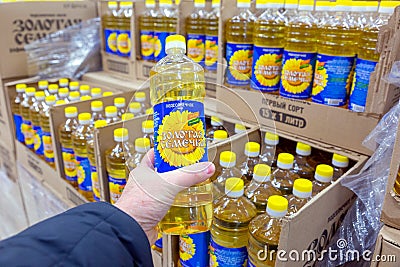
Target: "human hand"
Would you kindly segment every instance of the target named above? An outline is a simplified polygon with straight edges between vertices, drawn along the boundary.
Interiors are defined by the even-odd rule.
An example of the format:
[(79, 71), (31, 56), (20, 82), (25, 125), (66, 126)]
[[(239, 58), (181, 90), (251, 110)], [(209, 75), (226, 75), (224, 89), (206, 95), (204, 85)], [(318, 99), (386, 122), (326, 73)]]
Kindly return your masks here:
[(202, 182), (211, 177), (215, 170), (214, 164), (210, 162), (197, 163), (190, 166), (178, 169), (173, 171), (162, 173), (157, 173), (154, 169), (154, 149), (151, 149), (145, 156), (139, 166), (130, 173), (128, 182), (121, 196), (115, 205), (117, 207), (135, 219), (145, 232), (149, 240), (150, 244), (154, 243), (157, 237), (156, 225), (161, 221), (173, 203), (176, 195), (181, 191), (189, 187)]

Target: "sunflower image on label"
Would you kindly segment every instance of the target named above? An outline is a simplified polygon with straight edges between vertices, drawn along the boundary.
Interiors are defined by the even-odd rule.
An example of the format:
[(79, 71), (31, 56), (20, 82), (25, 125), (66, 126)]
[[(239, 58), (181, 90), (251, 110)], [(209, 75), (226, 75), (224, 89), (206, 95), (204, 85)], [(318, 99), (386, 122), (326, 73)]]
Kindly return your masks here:
[(23, 133), (24, 137), (24, 142), (27, 148), (32, 149), (34, 149), (34, 140), (33, 138), (34, 136), (31, 122), (24, 119), (21, 125), (21, 132)]
[(370, 77), (371, 73), (375, 70), (375, 67), (377, 63), (376, 61), (365, 60), (363, 59), (357, 58), (355, 67), (355, 71), (353, 76), (353, 80), (350, 94), (349, 103), (349, 109), (356, 112), (364, 112), (366, 103), (367, 96)]
[(171, 33), (167, 32), (156, 32), (158, 31), (154, 32), (154, 57), (157, 62), (166, 56), (165, 48), (166, 40), (167, 36)]
[(22, 124), (22, 116), (17, 114), (13, 114), (14, 122), (16, 130), (16, 137), (19, 142), (23, 143), (24, 141), (24, 136), (21, 128)]
[(42, 139), (42, 130), (40, 126), (33, 125), (33, 136), (34, 150), (37, 155), (42, 156), (44, 155)]
[(283, 48), (271, 48), (258, 46), (254, 46), (253, 53), (253, 61), (251, 83), (251, 88), (257, 90), (268, 92), (279, 91), (279, 85), (282, 69)]
[(140, 32), (141, 48), (141, 56), (143, 60), (154, 60), (154, 32), (152, 31), (141, 30)]
[(131, 35), (130, 30), (120, 30), (118, 31), (117, 40), (117, 45), (118, 55), (121, 56), (125, 57), (129, 57), (131, 53)]
[(118, 200), (122, 194), (123, 191), (127, 183), (127, 179), (126, 179), (125, 175), (110, 175), (109, 173), (108, 178), (109, 184), (110, 196), (111, 204), (115, 204)]
[(228, 65), (226, 76), (226, 82), (231, 85), (241, 86), (245, 86), (250, 84), (251, 73), (252, 68), (253, 48), (253, 44), (239, 44), (227, 42), (226, 47), (226, 58)]
[(280, 95), (289, 98), (302, 99), (306, 99), (310, 97), (312, 88), (312, 83), (314, 74), (314, 70), (316, 54), (315, 53), (299, 52), (293, 52), (285, 50), (283, 55), (282, 68), (281, 80), (280, 89)]
[(50, 132), (43, 131), (42, 134), (43, 149), (44, 153), (45, 161), (50, 163), (54, 163), (54, 153), (52, 141), (51, 134)]
[(92, 185), (93, 197), (95, 201), (100, 201), (100, 184), (98, 178), (97, 170), (96, 166), (91, 165), (91, 179)]
[(211, 36), (207, 35), (205, 38), (205, 69), (213, 71), (217, 70), (217, 66), (218, 62), (217, 63), (218, 55), (218, 36)]
[(181, 235), (179, 241), (179, 247), (180, 263), (182, 267), (194, 267), (207, 266), (209, 262), (209, 257), (208, 248), (210, 237), (210, 231), (194, 234)]
[(211, 238), (209, 250), (210, 252), (210, 256), (209, 267), (217, 267), (215, 266), (223, 267), (238, 267), (247, 266), (247, 256), (248, 256), (246, 247), (234, 248), (229, 248), (221, 246), (218, 244)]
[(198, 63), (202, 64), (204, 63), (205, 51), (205, 35), (192, 34), (188, 34), (187, 37), (187, 56), (195, 62)]
[(106, 42), (105, 47), (106, 45), (106, 52), (110, 54), (117, 54), (117, 33), (115, 30), (106, 28), (104, 31), (105, 38)]
[(91, 176), (91, 170), (90, 163), (88, 157), (83, 157), (76, 155), (77, 174), (77, 178), (79, 189), (85, 191), (91, 191), (92, 189)]
[(66, 177), (65, 178), (70, 181), (77, 181), (77, 168), (75, 159), (75, 155), (73, 149), (71, 148), (62, 147), (62, 154), (64, 169), (65, 175)]
[(199, 162), (203, 162), (208, 160), (205, 134), (205, 126), (204, 107), (202, 102), (185, 100), (180, 101), (173, 101), (160, 103), (154, 106), (154, 125), (155, 147), (155, 169), (160, 173), (174, 170), (178, 168), (187, 166)]
[(316, 69), (314, 79), (314, 83), (312, 93), (312, 101), (318, 103), (333, 106), (343, 106), (346, 102), (347, 91), (350, 89), (352, 74), (352, 70), (354, 61), (354, 57), (347, 57), (318, 54), (317, 57)]

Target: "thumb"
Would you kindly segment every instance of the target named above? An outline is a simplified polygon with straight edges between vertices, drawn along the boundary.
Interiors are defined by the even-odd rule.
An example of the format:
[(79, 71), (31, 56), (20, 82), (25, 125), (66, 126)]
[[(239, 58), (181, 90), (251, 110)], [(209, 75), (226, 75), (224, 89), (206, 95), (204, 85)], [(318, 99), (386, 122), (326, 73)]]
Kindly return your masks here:
[(215, 165), (211, 162), (202, 162), (200, 163), (196, 163), (192, 165), (185, 167), (172, 171), (165, 173), (165, 179), (172, 184), (176, 185), (178, 187), (182, 187), (187, 188), (196, 184), (201, 183), (208, 179), (213, 175), (215, 171)]

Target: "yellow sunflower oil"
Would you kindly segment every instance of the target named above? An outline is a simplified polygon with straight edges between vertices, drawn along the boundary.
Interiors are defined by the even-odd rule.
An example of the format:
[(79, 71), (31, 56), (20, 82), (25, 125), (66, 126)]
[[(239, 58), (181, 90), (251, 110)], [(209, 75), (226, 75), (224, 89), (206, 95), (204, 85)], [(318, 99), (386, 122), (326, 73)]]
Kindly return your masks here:
[(91, 102), (91, 110), (92, 114), (91, 118), (93, 123), (97, 121), (98, 120), (103, 120), (105, 119), (103, 111), (104, 111), (103, 106), (103, 102), (99, 100), (96, 100)]
[[(275, 266), (276, 258), (276, 252), (278, 251), (279, 240), (282, 227), (284, 220), (283, 220), (287, 213), (288, 207), (288, 200), (281, 196), (271, 196), (268, 201), (266, 212), (256, 217), (250, 222), (248, 232), (249, 232), (248, 253), (248, 267), (266, 267)], [(260, 256), (260, 251), (264, 252)], [(269, 253), (273, 251), (275, 251), (275, 253)]]
[(296, 146), (296, 153), (294, 163), (294, 172), (298, 174), (300, 176), (299, 177), (311, 180), (313, 180), (314, 173), (315, 171), (313, 167), (308, 162), (311, 155), (311, 146), (308, 145), (301, 142), (298, 142)]
[(72, 106), (65, 108), (65, 112), (66, 122), (60, 125), (58, 130), (60, 138), (60, 142), (62, 154), (63, 162), (64, 178), (69, 183), (76, 188), (78, 188), (77, 174), (77, 170), (75, 160), (75, 155), (72, 142), (72, 133), (76, 131), (78, 124), (77, 118), (78, 116), (78, 111), (76, 107)]
[(97, 87), (93, 87), (95, 88), (91, 88), (90, 94), (92, 98), (100, 98), (102, 95), (102, 89)]
[(94, 201), (93, 196), (92, 190), (91, 175), (91, 168), (90, 163), (88, 157), (87, 144), (88, 140), (93, 139), (93, 132), (91, 124), (91, 113), (79, 113), (78, 120), (79, 124), (76, 130), (71, 135), (72, 140), (72, 144), (75, 156), (76, 166), (77, 172), (78, 190), (84, 197), (90, 201)]
[(80, 96), (90, 96), (90, 86), (86, 84), (81, 84), (79, 88)]
[(275, 92), (279, 91), (279, 86), (281, 74), (283, 53), (285, 38), (285, 22), (284, 17), (278, 15), (278, 9), (284, 8), (284, 0), (274, 0), (266, 4), (266, 10), (257, 19), (254, 24), (253, 41), (254, 39), (251, 85), (251, 89), (258, 90), (265, 92)]
[(151, 120), (147, 120), (142, 122), (142, 130), (143, 136), (144, 138), (148, 138), (150, 140), (150, 144), (151, 148), (154, 147), (154, 141), (155, 143), (154, 134), (154, 122)]
[(225, 80), (225, 85), (231, 88), (237, 88), (248, 89), (250, 85), (250, 81), (252, 70), (253, 48), (253, 31), (255, 16), (250, 10), (251, 2), (250, 0), (237, 0), (237, 4), (238, 14), (228, 20), (225, 25), (226, 49), (225, 47), (227, 66)]
[(205, 63), (204, 61), (205, 70), (209, 72), (217, 72), (218, 58), (219, 41), (218, 37), (219, 35), (218, 31), (219, 27), (220, 9), (220, 0), (212, 0), (212, 11), (207, 14), (205, 22)]
[[(208, 161), (205, 134), (205, 121), (203, 100), (205, 96), (205, 84), (204, 71), (202, 67), (185, 56), (186, 48), (185, 36), (173, 35), (167, 38), (166, 47), (167, 56), (156, 64), (150, 72), (150, 93), (154, 111), (154, 133), (155, 143), (154, 147), (155, 157), (155, 169), (161, 173), (173, 170), (199, 162)], [(203, 183), (196, 185), (180, 192), (177, 196), (173, 205), (159, 225), (161, 232), (173, 234), (179, 234), (192, 233), (201, 227), (210, 228), (212, 220), (212, 185), (209, 180)]]
[(206, 130), (206, 138), (209, 143), (213, 142), (214, 132), (218, 130), (224, 130), (223, 123), (223, 122), (219, 117), (215, 116), (211, 116), (211, 127)]
[(80, 100), (80, 92), (78, 91), (73, 91), (69, 93), (69, 97), (68, 98), (69, 102), (76, 102)]
[(51, 95), (56, 95), (54, 96), (58, 97), (59, 85), (57, 84), (49, 84), (45, 92), (46, 94), (46, 96)]
[(333, 177), (333, 181), (335, 181), (345, 174), (344, 173), (348, 170), (349, 162), (349, 161), (348, 157), (334, 153), (332, 159), (332, 165), (334, 170)]
[(242, 125), (243, 124), (236, 123), (235, 126), (234, 130), (234, 134), (238, 134), (246, 132), (247, 130), (246, 126)]
[[(37, 82), (38, 87), (37, 88), (41, 91), (43, 91), (47, 94), (45, 95), (49, 95), (47, 89), (48, 91), (49, 82), (46, 80), (41, 80)], [(58, 86), (57, 83), (56, 85)]]
[(12, 102), (11, 106), (12, 110), (15, 128), (15, 130), (16, 138), (19, 142), (24, 143), (24, 135), (21, 129), (22, 125), (23, 119), (21, 112), (22, 105), (21, 105), (24, 100), (24, 97), (26, 86), (27, 88), (26, 84), (17, 84), (16, 87), (16, 95)]
[(50, 122), (50, 111), (51, 107), (55, 106), (56, 102), (56, 97), (51, 95), (45, 98), (45, 102), (46, 104), (44, 108), (40, 114), (40, 124), (42, 132), (42, 136), (43, 152), (45, 161), (52, 167), (55, 168), (54, 155), (53, 140), (51, 135)]
[(297, 212), (311, 199), (312, 195), (312, 189), (313, 185), (311, 181), (307, 179), (300, 178), (296, 180), (295, 180), (293, 188), (293, 193), (289, 198), (289, 202), (288, 215), (291, 215), (296, 213)]
[(144, 92), (137, 92), (134, 94), (135, 100), (136, 102), (140, 103), (141, 109), (141, 114), (145, 114), (147, 109), (150, 108), (150, 107), (147, 102), (146, 93)]
[(70, 83), (68, 78), (60, 78), (58, 81), (58, 86), (59, 88), (63, 88), (68, 87), (69, 83)]
[[(91, 180), (93, 197), (94, 201), (100, 201), (100, 183), (98, 178), (97, 167), (97, 163), (94, 150), (94, 136), (92, 136), (92, 138), (87, 141), (87, 153), (90, 165)], [(92, 130), (107, 126), (107, 122), (103, 119), (99, 119), (94, 122), (94, 127)]]
[(34, 96), (35, 96), (36, 89), (33, 87), (27, 87), (25, 90), (25, 97), (21, 104), (21, 112), (22, 118), (21, 131), (24, 136), (24, 142), (27, 148), (31, 149), (33, 152), (34, 148), (34, 139), (32, 126), (32, 122), (30, 112), (30, 108), (34, 103), (36, 100)]
[(105, 109), (105, 115), (107, 123), (109, 124), (120, 121), (120, 118), (118, 116), (118, 111), (117, 107), (113, 106), (107, 106)]
[(253, 175), (254, 169), (254, 168), (259, 162), (260, 148), (260, 144), (256, 142), (247, 142), (245, 145), (244, 153), (246, 157), (245, 161), (241, 163), (239, 167), (242, 173), (242, 175), (246, 177), (246, 180), (245, 185), (247, 185), (251, 180)]
[(210, 266), (245, 266), (247, 258), (248, 228), (250, 222), (257, 214), (256, 206), (243, 196), (244, 192), (244, 183), (242, 179), (234, 177), (227, 179), (225, 186), (225, 196), (223, 197), (215, 204), (213, 222), (211, 229), (210, 254)]
[(317, 48), (317, 29), (314, 18), (312, 14), (314, 2), (309, 0), (300, 0), (298, 8), (299, 10), (297, 15), (291, 18), (291, 20), (287, 23), (284, 48), (280, 89), (280, 95), (288, 98), (303, 99), (307, 99), (311, 96)]
[(272, 185), (276, 188), (280, 190), (283, 196), (287, 196), (292, 194), (293, 187), (294, 181), (300, 177), (293, 171), (294, 157), (291, 153), (279, 153), (277, 161), (277, 168), (273, 171), (272, 176)]
[(124, 97), (118, 97), (114, 99), (114, 106), (117, 107), (117, 116), (120, 118), (122, 118), (122, 116), (125, 112), (126, 114), (126, 101)]
[(132, 157), (131, 147), (128, 142), (129, 138), (129, 134), (127, 128), (118, 128), (114, 130), (114, 138), (115, 144), (112, 148), (108, 149), (105, 153), (106, 163), (106, 167), (108, 178), (109, 187), (110, 195), (110, 200), (112, 204), (115, 204), (120, 197), (124, 188), (125, 188), (129, 175), (129, 169), (127, 163), (128, 159)]
[(194, 0), (194, 8), (192, 12), (186, 19), (186, 23), (185, 28), (186, 26), (187, 40), (187, 56), (195, 62), (203, 66), (204, 65), (205, 49), (205, 22), (206, 24), (205, 0)]
[(350, 88), (353, 75), (352, 71), (356, 53), (357, 43), (357, 38), (359, 31), (347, 18), (347, 13), (349, 6), (345, 0), (338, 0), (333, 8), (336, 12), (334, 17), (329, 18), (325, 25), (320, 28), (320, 36), (318, 46), (318, 50), (312, 95), (312, 101), (321, 104), (333, 106), (344, 106), (347, 101), (347, 93)]
[(254, 167), (254, 171), (253, 175), (252, 180), (245, 190), (245, 196), (254, 204), (257, 209), (258, 214), (266, 212), (267, 203), (270, 196), (277, 195), (281, 195), (281, 191), (272, 186), (271, 181), (271, 167), (265, 164), (258, 164)]
[[(69, 89), (71, 92), (74, 91), (79, 91), (80, 88), (79, 83), (80, 82), (75, 81), (71, 81), (69, 84)], [(67, 88), (65, 87), (60, 87), (63, 88)]]
[(154, 61), (154, 35), (155, 19), (157, 15), (157, 11), (155, 8), (155, 0), (146, 0), (145, 2), (146, 10), (141, 14), (139, 18), (140, 37), (141, 59), (149, 61)]
[(131, 18), (133, 14), (132, 2), (120, 2), (120, 9), (118, 14), (118, 18), (117, 27), (118, 27), (117, 34), (117, 55), (123, 57), (130, 57), (131, 53), (132, 44), (131, 37), (132, 39), (131, 32)]
[(101, 18), (102, 22), (103, 34), (104, 40), (103, 38), (105, 52), (111, 54), (116, 54), (117, 52), (117, 15), (118, 3), (113, 1), (107, 2), (108, 8), (106, 12)]
[(159, 5), (159, 12), (155, 18), (154, 39), (154, 57), (157, 62), (166, 56), (166, 38), (170, 35), (175, 34), (177, 25), (177, 15), (175, 10), (172, 5), (172, 0), (160, 0)]
[(44, 91), (39, 91), (35, 93), (35, 98), (36, 100), (30, 108), (30, 116), (32, 124), (32, 131), (33, 137), (34, 151), (40, 158), (44, 158), (43, 150), (42, 137), (42, 130), (40, 124), (41, 119), (40, 115), (43, 111), (45, 106), (44, 99), (45, 101), (45, 95)]
[(135, 153), (133, 154), (132, 161), (129, 167), (133, 169), (139, 166), (142, 160), (146, 154), (150, 149), (150, 139), (148, 138), (137, 138), (135, 141), (134, 145), (135, 149)]
[(316, 168), (314, 179), (312, 182), (313, 183), (312, 194), (314, 196), (316, 195), (326, 188), (332, 183), (333, 173), (334, 171), (332, 167), (328, 165), (324, 164), (319, 164)]
[(66, 102), (64, 103), (69, 103), (69, 98), (68, 100), (69, 93), (69, 89), (67, 88), (60, 88), (58, 92), (58, 100), (62, 100)]
[(264, 141), (264, 145), (261, 152), (260, 159), (260, 163), (263, 163), (270, 166), (271, 167), (276, 167), (276, 162), (277, 156), (279, 153), (278, 147), (279, 141), (279, 136), (276, 134), (268, 132), (265, 133)]
[(142, 114), (142, 109), (140, 103), (138, 102), (131, 102), (129, 105), (129, 109), (128, 109), (130, 113), (134, 115), (136, 117), (144, 114), (143, 112)]

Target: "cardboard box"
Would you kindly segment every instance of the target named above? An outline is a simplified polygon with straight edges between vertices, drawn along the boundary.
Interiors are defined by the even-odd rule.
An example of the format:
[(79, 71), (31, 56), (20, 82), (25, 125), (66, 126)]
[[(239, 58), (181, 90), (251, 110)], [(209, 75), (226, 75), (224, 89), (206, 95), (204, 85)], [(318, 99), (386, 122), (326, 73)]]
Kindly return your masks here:
[(0, 68), (0, 77), (5, 78), (19, 77), (28, 75), (28, 70), (24, 48), (25, 45), (44, 37), (51, 33), (81, 22), (88, 19), (96, 17), (97, 14), (94, 2), (88, 1), (81, 1), (71, 2), (26, 2), (4, 3), (0, 4), (0, 16), (2, 20), (0, 27), (0, 31), (2, 35), (0, 42), (0, 53), (1, 57)]
[(399, 266), (400, 256), (400, 231), (391, 227), (384, 225), (380, 231), (376, 243), (374, 253), (371, 259), (371, 267), (395, 267)]
[(109, 73), (104, 71), (99, 71), (101, 72), (95, 72), (87, 73), (82, 76), (82, 81), (88, 82), (101, 85), (110, 88), (117, 90), (120, 92), (125, 92), (134, 90), (138, 90), (148, 88), (148, 85), (143, 81), (138, 81), (131, 80), (129, 81), (114, 77), (113, 75)]

